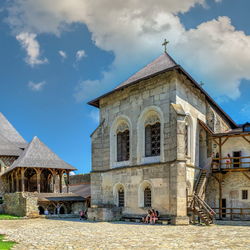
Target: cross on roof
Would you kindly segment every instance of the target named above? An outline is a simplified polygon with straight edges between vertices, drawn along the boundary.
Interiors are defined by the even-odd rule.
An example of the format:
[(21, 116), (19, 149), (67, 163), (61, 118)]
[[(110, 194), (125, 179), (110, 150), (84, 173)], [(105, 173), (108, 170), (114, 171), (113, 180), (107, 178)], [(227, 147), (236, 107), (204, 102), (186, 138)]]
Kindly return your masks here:
[(164, 50), (166, 54), (167, 51), (167, 45), (169, 42), (169, 40), (168, 42), (165, 38), (164, 41), (162, 45), (163, 47), (164, 45)]

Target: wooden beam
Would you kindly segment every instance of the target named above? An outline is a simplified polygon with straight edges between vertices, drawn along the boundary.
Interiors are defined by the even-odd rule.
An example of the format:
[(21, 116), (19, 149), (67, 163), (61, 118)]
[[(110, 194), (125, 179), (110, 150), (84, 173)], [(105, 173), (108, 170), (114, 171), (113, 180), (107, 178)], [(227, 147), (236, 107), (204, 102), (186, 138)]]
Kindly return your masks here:
[(250, 176), (249, 176), (245, 173), (243, 172), (244, 177), (245, 175), (250, 181)]
[(212, 138), (213, 141), (218, 145), (220, 144), (216, 141), (216, 138)]
[(248, 139), (244, 136), (243, 137), (249, 144), (250, 142), (250, 140)]
[(228, 137), (222, 142), (222, 147), (225, 143), (229, 138), (230, 137)]

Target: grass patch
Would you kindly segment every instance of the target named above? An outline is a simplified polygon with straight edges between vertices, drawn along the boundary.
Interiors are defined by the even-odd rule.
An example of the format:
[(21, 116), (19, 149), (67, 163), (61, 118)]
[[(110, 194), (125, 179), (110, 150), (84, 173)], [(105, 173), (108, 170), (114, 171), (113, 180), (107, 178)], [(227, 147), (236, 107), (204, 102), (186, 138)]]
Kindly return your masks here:
[(9, 250), (17, 243), (10, 241), (8, 241), (4, 240), (4, 236), (2, 235), (0, 235), (0, 249), (3, 250)]
[(22, 218), (18, 216), (9, 215), (5, 214), (0, 214), (0, 220), (16, 220)]

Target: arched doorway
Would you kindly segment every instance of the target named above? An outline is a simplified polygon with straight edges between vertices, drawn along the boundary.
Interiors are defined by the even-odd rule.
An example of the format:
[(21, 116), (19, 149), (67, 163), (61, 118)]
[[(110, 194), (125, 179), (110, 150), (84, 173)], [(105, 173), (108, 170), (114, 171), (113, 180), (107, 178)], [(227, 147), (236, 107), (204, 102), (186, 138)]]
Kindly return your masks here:
[(33, 192), (37, 191), (37, 176), (36, 171), (32, 168), (27, 168), (24, 173), (24, 177), (25, 181), (24, 180), (25, 186), (25, 191), (28, 192)]
[(38, 207), (39, 213), (39, 215), (44, 215), (44, 211), (45, 211), (43, 207), (41, 206)]
[(45, 169), (41, 172), (40, 181), (40, 185), (41, 193), (51, 193), (52, 191), (52, 174), (50, 170), (49, 169)]
[(62, 205), (59, 210), (59, 214), (66, 214), (66, 208)]

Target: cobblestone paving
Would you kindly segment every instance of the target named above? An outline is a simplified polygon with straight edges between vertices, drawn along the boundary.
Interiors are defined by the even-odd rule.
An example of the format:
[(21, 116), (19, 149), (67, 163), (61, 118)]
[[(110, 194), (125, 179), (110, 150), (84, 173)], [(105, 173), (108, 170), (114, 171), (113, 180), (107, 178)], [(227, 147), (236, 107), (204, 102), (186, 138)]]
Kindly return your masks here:
[(250, 223), (223, 223), (226, 225), (214, 225), (209, 227), (203, 226), (181, 226), (159, 225), (148, 225), (129, 223), (109, 223), (85, 222), (77, 220), (57, 220), (35, 219), (26, 219), (28, 220), (0, 221), (0, 234), (6, 234), (8, 239), (18, 242), (14, 249), (101, 249), (195, 249), (250, 249)]

